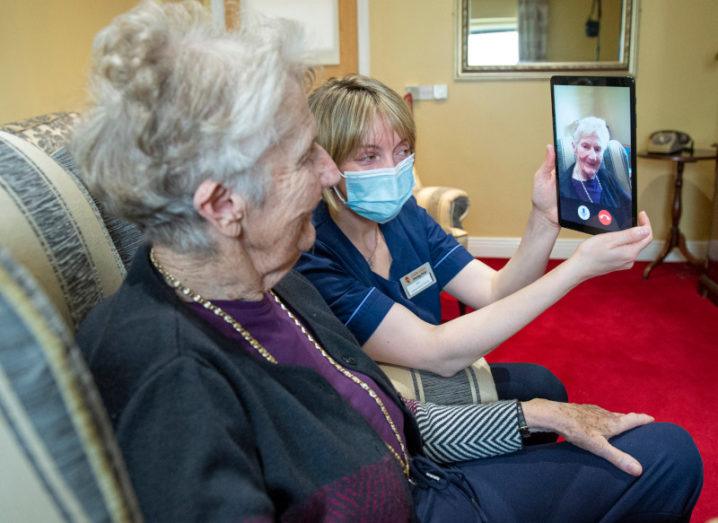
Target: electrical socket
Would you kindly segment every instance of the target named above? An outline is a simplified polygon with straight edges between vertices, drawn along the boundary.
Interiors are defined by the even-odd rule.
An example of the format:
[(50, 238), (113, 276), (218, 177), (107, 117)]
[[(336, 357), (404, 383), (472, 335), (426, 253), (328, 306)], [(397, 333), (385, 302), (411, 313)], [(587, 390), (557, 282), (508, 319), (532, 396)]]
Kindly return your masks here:
[(448, 98), (448, 88), (446, 84), (424, 84), (420, 85), (411, 85), (405, 87), (405, 91), (411, 94), (414, 100), (442, 100)]

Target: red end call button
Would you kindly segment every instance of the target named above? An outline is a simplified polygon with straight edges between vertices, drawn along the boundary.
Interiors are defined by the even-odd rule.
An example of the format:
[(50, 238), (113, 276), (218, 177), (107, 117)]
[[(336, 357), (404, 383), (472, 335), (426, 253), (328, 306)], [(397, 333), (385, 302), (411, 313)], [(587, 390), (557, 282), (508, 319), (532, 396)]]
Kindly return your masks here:
[(601, 210), (598, 214), (598, 218), (601, 224), (605, 226), (607, 226), (611, 224), (613, 219), (611, 214), (606, 210)]

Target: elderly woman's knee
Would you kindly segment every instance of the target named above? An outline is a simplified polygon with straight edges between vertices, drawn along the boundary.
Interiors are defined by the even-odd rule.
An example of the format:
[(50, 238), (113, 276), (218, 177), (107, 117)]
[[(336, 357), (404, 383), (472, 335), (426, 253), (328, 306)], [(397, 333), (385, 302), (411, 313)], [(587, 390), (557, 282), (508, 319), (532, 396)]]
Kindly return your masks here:
[(531, 393), (529, 396), (560, 402), (568, 402), (568, 397), (567, 391), (564, 385), (554, 373), (546, 367), (536, 364), (526, 363), (524, 374), (526, 377), (526, 387)]
[(517, 399), (521, 401), (526, 401), (536, 398), (540, 398), (562, 402), (566, 402), (568, 398), (566, 388), (556, 375), (546, 368), (537, 364), (525, 363), (491, 363), (490, 368), (500, 399)]
[(536, 373), (540, 378), (540, 382), (545, 390), (545, 394), (542, 397), (549, 400), (560, 402), (568, 402), (568, 394), (564, 385), (554, 373), (547, 368), (539, 365), (533, 365), (536, 369)]
[(612, 441), (615, 445), (636, 458), (642, 464), (644, 477), (657, 475), (673, 479), (686, 486), (702, 484), (703, 472), (703, 463), (697, 447), (691, 435), (683, 428), (675, 424), (659, 422), (642, 426), (623, 434)]

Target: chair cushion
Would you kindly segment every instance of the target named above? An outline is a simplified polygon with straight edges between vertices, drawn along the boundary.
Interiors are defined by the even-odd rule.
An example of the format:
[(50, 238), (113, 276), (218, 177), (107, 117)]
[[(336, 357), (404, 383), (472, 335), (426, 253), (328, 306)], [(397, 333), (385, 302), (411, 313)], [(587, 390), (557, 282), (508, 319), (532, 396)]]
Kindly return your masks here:
[(0, 131), (4, 131), (22, 138), (50, 155), (62, 148), (68, 143), (72, 133), (72, 129), (79, 119), (79, 114), (74, 112), (57, 112), (38, 116), (17, 122), (9, 123), (0, 127)]
[(113, 242), (124, 265), (126, 270), (129, 266), (135, 253), (143, 241), (143, 235), (137, 226), (122, 219), (114, 217), (107, 212), (102, 204), (94, 200), (86, 189), (82, 180), (79, 167), (65, 146), (52, 154), (52, 158), (70, 174), (74, 177), (76, 183), (79, 189), (85, 192), (86, 201), (96, 203), (97, 210)]
[(462, 221), (468, 213), (469, 201), (468, 194), (464, 191), (459, 189), (448, 187), (432, 186), (430, 187), (425, 187), (415, 192), (415, 197), (419, 205), (425, 209), (437, 222), (441, 226), (446, 229), (453, 227), (458, 228), (462, 227)]
[(471, 366), (449, 378), (445, 378), (430, 372), (386, 364), (380, 364), (381, 368), (390, 379), (397, 390), (404, 398), (430, 402), (442, 405), (452, 405), (478, 403), (485, 403), (497, 401), (498, 396), (490, 369), (484, 358), (480, 358)]
[(105, 296), (115, 291), (119, 286), (125, 273), (123, 262), (95, 204), (82, 184), (43, 151), (19, 137), (0, 131), (0, 206), (3, 218), (0, 222), (0, 234), (3, 246), (10, 250), (14, 258), (32, 273), (71, 329), (74, 330), (86, 313)]
[(614, 174), (616, 180), (624, 192), (631, 195), (631, 171), (628, 157), (628, 153), (625, 147), (617, 140), (609, 140), (603, 159), (607, 171)]
[(0, 499), (3, 521), (141, 521), (136, 501), (99, 395), (65, 325), (31, 276), (0, 248), (0, 400), (0, 453), (2, 457)]
[(575, 154), (572, 143), (573, 143), (571, 136), (566, 136), (560, 139), (556, 145), (556, 154), (558, 165), (558, 172), (555, 174), (558, 176), (575, 163)]

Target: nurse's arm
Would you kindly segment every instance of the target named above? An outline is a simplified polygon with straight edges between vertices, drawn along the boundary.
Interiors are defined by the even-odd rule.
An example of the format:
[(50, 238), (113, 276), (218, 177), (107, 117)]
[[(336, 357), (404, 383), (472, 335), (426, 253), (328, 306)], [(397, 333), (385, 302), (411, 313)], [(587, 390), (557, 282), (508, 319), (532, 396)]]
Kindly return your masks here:
[(564, 263), (538, 280), (515, 293), (475, 311), (440, 325), (435, 325), (425, 322), (404, 306), (395, 303), (363, 347), (366, 353), (376, 361), (425, 370), (444, 376), (451, 376), (468, 366), (514, 334), (580, 282), (581, 278), (577, 267)]
[(560, 229), (548, 221), (538, 211), (532, 211), (524, 235), (514, 256), (498, 271), (477, 260), (472, 260), (445, 285), (444, 289), (463, 303), (474, 308), (483, 307), (515, 292), (536, 280), (544, 274), (550, 254)]
[(445, 289), (464, 303), (475, 308), (483, 307), (513, 293), (536, 280), (544, 274), (550, 253), (560, 230), (557, 217), (556, 198), (556, 180), (553, 170), (555, 158), (552, 147), (548, 145), (543, 163), (534, 175), (532, 209), (522, 239), (516, 252), (506, 265), (497, 272), (476, 261), (471, 262), (446, 285)]
[(514, 293), (473, 312), (441, 325), (433, 325), (425, 322), (401, 305), (394, 304), (372, 335), (363, 345), (364, 350), (376, 361), (431, 371), (442, 376), (451, 376), (469, 365), (517, 332), (578, 284), (592, 277), (617, 270), (630, 268), (640, 252), (652, 239), (651, 228), (645, 213), (641, 213), (639, 220), (640, 226), (627, 230), (593, 236), (582, 243), (571, 257), (548, 273)]

